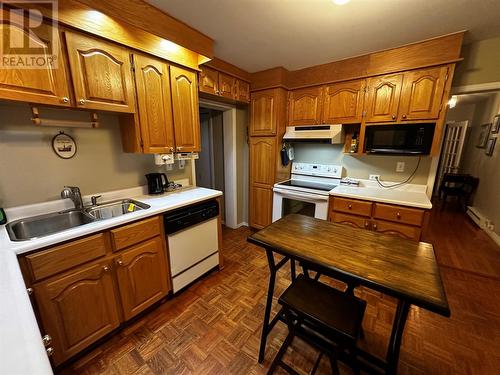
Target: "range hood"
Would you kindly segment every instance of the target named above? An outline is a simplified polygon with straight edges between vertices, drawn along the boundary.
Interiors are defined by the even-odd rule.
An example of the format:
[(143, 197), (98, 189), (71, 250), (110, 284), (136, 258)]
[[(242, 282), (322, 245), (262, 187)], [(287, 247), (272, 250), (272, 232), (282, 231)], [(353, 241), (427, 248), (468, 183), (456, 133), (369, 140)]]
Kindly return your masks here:
[(333, 144), (339, 144), (344, 143), (344, 134), (341, 124), (331, 124), (329, 125), (321, 125), (299, 126), (290, 126), (286, 127), (286, 131), (283, 138), (285, 140), (291, 141), (326, 142)]

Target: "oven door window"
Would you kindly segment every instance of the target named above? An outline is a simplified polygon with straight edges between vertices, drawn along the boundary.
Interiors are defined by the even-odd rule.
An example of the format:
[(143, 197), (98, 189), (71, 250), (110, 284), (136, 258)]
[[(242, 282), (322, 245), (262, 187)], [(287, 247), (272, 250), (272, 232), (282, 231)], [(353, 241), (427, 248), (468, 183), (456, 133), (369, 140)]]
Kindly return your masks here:
[(283, 197), (282, 202), (282, 217), (287, 215), (296, 213), (297, 214), (306, 215), (304, 216), (314, 217), (315, 213), (315, 203), (301, 201), (299, 200), (288, 198)]

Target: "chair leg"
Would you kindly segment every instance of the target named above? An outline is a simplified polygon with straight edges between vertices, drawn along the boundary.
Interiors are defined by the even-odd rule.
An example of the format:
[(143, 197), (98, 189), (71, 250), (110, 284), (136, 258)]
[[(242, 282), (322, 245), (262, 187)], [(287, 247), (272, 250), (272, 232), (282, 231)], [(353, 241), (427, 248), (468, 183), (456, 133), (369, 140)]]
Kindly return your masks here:
[(441, 210), (443, 211), (445, 208), (447, 198), (447, 194), (443, 194), (443, 197), (441, 205)]
[(311, 369), (310, 375), (314, 375), (316, 372), (318, 368), (323, 355), (323, 351), (322, 353), (321, 351), (314, 365), (312, 371)]
[(269, 369), (267, 373), (269, 375), (273, 374), (276, 368), (281, 362), (281, 360), (283, 356), (288, 348), (288, 346), (292, 343), (294, 336), (295, 335), (291, 332), (290, 331), (286, 338), (271, 364)]
[(330, 365), (331, 365), (332, 375), (339, 375), (338, 365), (337, 360), (333, 355), (329, 355)]

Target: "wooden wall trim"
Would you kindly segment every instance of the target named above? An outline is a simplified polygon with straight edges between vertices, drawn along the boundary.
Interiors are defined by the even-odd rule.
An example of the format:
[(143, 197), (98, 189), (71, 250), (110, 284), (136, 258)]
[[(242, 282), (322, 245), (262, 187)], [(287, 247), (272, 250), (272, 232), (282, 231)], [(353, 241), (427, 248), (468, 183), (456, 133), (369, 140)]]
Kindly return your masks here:
[(460, 51), (465, 31), (454, 33), (398, 47), (324, 64), (293, 71), (289, 71), (282, 67), (274, 68), (251, 74), (251, 91), (275, 87), (282, 87), (290, 89), (312, 86), (397, 72), (456, 62), (460, 61)]
[[(86, 0), (76, 0), (79, 2), (86, 5), (91, 8), (98, 10), (114, 18), (118, 18), (125, 22), (148, 32), (166, 39), (207, 57), (213, 57), (213, 39), (175, 18), (142, 0), (108, 0), (104, 1)], [(66, 1), (59, 0), (60, 6), (65, 5)]]
[[(205, 57), (194, 51), (177, 44), (174, 48), (163, 48), (162, 43), (165, 39), (160, 36), (153, 34), (120, 19), (120, 18), (110, 16), (75, 0), (59, 0), (58, 19), (58, 23), (63, 26), (62, 30), (67, 27), (109, 40), (123, 45), (167, 60), (192, 69), (198, 70), (198, 65)], [(28, 3), (29, 8), (37, 8), (44, 16), (49, 19), (53, 16), (50, 9), (46, 7), (43, 3)], [(22, 3), (16, 3), (15, 6), (22, 6)]]
[(214, 58), (203, 65), (205, 65), (219, 71), (230, 75), (240, 79), (247, 82), (251, 82), (251, 74), (248, 72), (234, 65), (216, 57), (212, 57)]

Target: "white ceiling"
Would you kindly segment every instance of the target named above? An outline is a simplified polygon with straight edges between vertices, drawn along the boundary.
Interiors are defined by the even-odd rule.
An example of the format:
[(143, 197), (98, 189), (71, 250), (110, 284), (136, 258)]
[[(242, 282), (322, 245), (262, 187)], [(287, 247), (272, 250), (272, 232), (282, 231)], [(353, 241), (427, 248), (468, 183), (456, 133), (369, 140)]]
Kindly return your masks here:
[(281, 66), (293, 70), (393, 47), (465, 29), (469, 30), (467, 41), (481, 40), (500, 35), (500, 0), (354, 0), (343, 6), (336, 5), (330, 0), (146, 0), (150, 3), (214, 39), (216, 56), (250, 72)]

